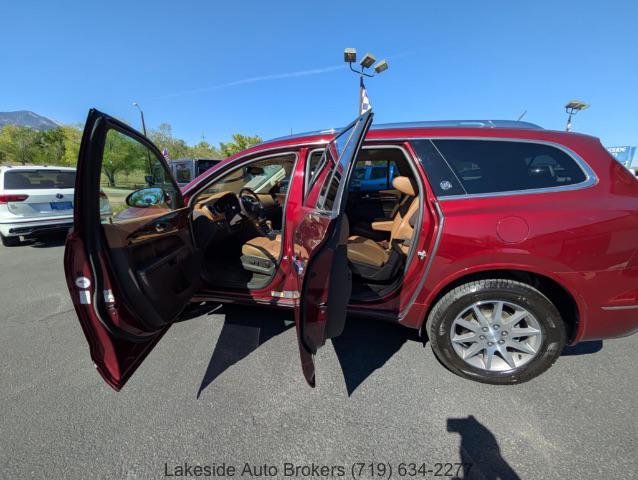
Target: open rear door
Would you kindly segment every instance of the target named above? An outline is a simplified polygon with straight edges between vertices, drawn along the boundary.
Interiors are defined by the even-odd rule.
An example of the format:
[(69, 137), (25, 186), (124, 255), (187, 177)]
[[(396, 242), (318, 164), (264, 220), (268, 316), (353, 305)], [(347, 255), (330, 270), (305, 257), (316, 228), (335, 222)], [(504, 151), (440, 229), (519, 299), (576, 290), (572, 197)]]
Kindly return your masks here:
[(193, 246), (189, 225), (188, 209), (163, 157), (155, 146), (141, 134), (115, 119), (96, 110), (91, 110), (87, 118), (79, 155), (75, 188), (74, 227), (67, 239), (64, 261), (67, 283), (77, 315), (89, 345), (91, 356), (99, 372), (108, 384), (119, 391), (191, 299), (199, 278), (199, 255)]
[(354, 161), (372, 121), (372, 112), (368, 111), (338, 133), (325, 148), (323, 155), (308, 185), (302, 212), (303, 218), (296, 227), (293, 239), (294, 254), (292, 264), (300, 297), (295, 306), (295, 315), (303, 373), (310, 386), (315, 387), (315, 374), (314, 355), (325, 343), (326, 339), (335, 337), (341, 334), (345, 325), (346, 309), (351, 292), (352, 284), (347, 258), (347, 242), (349, 234), (348, 218), (345, 214), (347, 186), (354, 166)]

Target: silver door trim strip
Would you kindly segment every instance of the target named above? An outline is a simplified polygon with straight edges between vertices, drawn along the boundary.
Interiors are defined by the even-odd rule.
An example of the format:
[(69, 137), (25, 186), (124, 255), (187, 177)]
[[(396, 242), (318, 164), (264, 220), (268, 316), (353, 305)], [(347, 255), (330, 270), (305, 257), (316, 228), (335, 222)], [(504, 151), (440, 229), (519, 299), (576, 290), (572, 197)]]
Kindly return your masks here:
[(638, 309), (638, 305), (628, 305), (626, 306), (605, 306), (601, 307), (603, 311), (604, 310), (608, 311), (623, 310)]

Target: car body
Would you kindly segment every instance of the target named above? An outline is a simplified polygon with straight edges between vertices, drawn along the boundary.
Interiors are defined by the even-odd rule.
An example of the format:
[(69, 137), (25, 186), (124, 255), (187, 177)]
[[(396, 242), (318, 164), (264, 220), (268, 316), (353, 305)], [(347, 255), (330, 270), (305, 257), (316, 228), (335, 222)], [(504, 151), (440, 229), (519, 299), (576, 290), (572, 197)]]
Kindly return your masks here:
[[(638, 181), (592, 136), (546, 130), (523, 121), (460, 121), (381, 125), (371, 128), (372, 112), (367, 112), (344, 129), (297, 135), (264, 142), (228, 158), (181, 189), (168, 176), (154, 183), (167, 191), (167, 201), (148, 210), (132, 203), (135, 221), (99, 225), (94, 191), (99, 188), (95, 172), (105, 137), (115, 132), (141, 143), (152, 153), (158, 166), (166, 165), (157, 148), (141, 134), (103, 113), (90, 111), (79, 158), (74, 228), (67, 240), (65, 270), (71, 296), (99, 372), (111, 387), (120, 389), (188, 303), (205, 301), (293, 309), (303, 373), (310, 385), (315, 385), (315, 354), (328, 339), (340, 335), (347, 314), (397, 323), (424, 333), (442, 364), (461, 376), (486, 383), (503, 384), (527, 381), (553, 365), (566, 343), (626, 336), (638, 329)], [(385, 162), (397, 166), (390, 190), (356, 191), (350, 182), (358, 164)], [(237, 180), (246, 168), (261, 172), (271, 165), (280, 165), (287, 175), (267, 193), (256, 193)]]
[(187, 158), (179, 158), (181, 159), (169, 160), (168, 162), (172, 173), (176, 180), (179, 186), (183, 186), (189, 183), (196, 177), (202, 174), (220, 162), (220, 159)]
[[(75, 172), (74, 168), (51, 166), (2, 166), (0, 170), (0, 232), (3, 244), (12, 245), (18, 244), (21, 236), (28, 236), (40, 233), (68, 230), (72, 226), (73, 220), (73, 211)], [(104, 205), (102, 213), (108, 215), (108, 205)]]

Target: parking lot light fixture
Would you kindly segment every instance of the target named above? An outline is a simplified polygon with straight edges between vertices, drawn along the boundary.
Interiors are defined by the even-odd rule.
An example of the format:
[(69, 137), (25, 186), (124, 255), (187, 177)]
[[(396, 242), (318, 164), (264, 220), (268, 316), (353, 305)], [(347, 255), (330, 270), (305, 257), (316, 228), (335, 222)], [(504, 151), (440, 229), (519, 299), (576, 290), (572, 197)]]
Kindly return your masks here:
[(145, 123), (144, 114), (140, 106), (137, 102), (133, 102), (132, 105), (132, 106), (136, 107), (139, 111), (141, 116), (141, 120), (144, 136), (147, 137), (147, 133)]
[(356, 49), (352, 48), (346, 48), (344, 51), (344, 61), (347, 63), (352, 63), (356, 62), (357, 55), (356, 53)]
[(386, 60), (384, 59), (383, 59), (374, 66), (374, 69), (377, 74), (379, 74), (388, 69), (388, 64)]
[(572, 127), (572, 117), (580, 111), (589, 108), (589, 104), (578, 100), (572, 100), (565, 105), (565, 110), (568, 115), (568, 118), (566, 126), (566, 131), (570, 131)]
[[(363, 77), (372, 77), (383, 72), (388, 69), (388, 63), (384, 58), (375, 65), (376, 59), (370, 52), (366, 53), (363, 58), (359, 63), (360, 67), (356, 68), (352, 66), (356, 61), (356, 49), (352, 48), (346, 48), (344, 51), (344, 61), (349, 64), (350, 70), (360, 76), (359, 112), (362, 113), (364, 110), (364, 105), (367, 105), (366, 109), (371, 107), (369, 101), (363, 80)], [(373, 66), (374, 64), (374, 72), (370, 73), (366, 72), (365, 70)]]
[(364, 56), (362, 60), (360, 61), (360, 65), (365, 69), (370, 67), (375, 63), (376, 59), (372, 54), (368, 52)]

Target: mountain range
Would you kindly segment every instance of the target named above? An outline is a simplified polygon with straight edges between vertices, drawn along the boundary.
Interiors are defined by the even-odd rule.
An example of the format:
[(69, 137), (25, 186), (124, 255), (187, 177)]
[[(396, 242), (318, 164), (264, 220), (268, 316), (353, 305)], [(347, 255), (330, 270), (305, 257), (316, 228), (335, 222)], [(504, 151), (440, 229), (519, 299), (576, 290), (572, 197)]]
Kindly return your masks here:
[(13, 125), (31, 128), (36, 130), (43, 131), (59, 127), (60, 125), (48, 118), (30, 111), (16, 111), (12, 112), (0, 112), (0, 129), (6, 125)]

